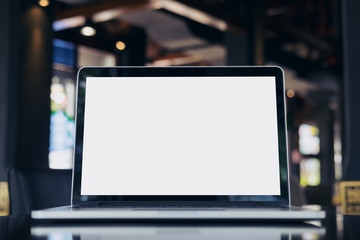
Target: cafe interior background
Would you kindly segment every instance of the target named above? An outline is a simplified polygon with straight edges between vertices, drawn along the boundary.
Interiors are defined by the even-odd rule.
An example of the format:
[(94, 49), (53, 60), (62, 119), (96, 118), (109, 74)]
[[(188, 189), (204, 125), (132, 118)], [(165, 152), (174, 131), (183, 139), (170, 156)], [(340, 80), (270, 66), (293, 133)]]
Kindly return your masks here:
[(356, 95), (359, 89), (357, 67), (359, 48), (355, 19), (360, 6), (354, 1), (328, 0), (177, 0), (30, 0), (1, 1), (0, 71), (1, 75), (0, 138), (0, 196), (8, 206), (7, 213), (26, 212), (33, 209), (66, 204), (70, 201), (72, 154), (74, 145), (76, 73), (82, 66), (198, 66), (277, 65), (283, 68), (285, 74), (289, 155), (291, 181), (304, 197), (293, 200), (299, 204), (340, 205), (339, 181), (360, 179), (359, 162), (356, 158), (358, 151), (359, 135), (357, 103)]

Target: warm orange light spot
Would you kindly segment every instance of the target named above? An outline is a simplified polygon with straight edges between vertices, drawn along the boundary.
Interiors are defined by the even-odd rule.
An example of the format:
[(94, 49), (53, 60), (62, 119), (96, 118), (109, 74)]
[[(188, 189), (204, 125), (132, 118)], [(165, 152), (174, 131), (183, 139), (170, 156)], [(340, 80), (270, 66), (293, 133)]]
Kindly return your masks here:
[(39, 0), (38, 3), (41, 7), (45, 7), (49, 6), (50, 3), (49, 0)]
[(125, 43), (121, 41), (118, 41), (116, 44), (116, 48), (121, 51), (125, 49), (126, 47)]
[(295, 91), (291, 89), (289, 89), (286, 93), (286, 94), (288, 98), (292, 98), (295, 97)]

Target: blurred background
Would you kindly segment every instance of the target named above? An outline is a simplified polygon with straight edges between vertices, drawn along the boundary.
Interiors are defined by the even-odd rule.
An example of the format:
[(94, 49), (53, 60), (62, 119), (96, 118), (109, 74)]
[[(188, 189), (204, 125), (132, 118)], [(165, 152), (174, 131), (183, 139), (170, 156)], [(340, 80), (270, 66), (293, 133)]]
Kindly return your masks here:
[[(290, 169), (292, 185), (301, 192), (301, 196), (295, 195), (294, 203), (302, 204), (339, 205), (338, 182), (344, 180), (360, 180), (359, 146), (360, 140), (358, 98), (360, 76), (357, 70), (360, 40), (358, 29), (360, 5), (358, 1), (338, 0), (187, 0), (8, 0), (0, 2), (0, 53), (0, 105), (0, 181), (4, 183), (10, 197), (10, 212), (15, 213), (27, 212), (31, 209), (53, 206), (69, 202), (74, 134), (75, 90), (77, 70), (83, 66), (196, 66), (245, 65), (279, 65), (285, 71)], [(37, 199), (44, 195), (49, 196), (44, 200)]]

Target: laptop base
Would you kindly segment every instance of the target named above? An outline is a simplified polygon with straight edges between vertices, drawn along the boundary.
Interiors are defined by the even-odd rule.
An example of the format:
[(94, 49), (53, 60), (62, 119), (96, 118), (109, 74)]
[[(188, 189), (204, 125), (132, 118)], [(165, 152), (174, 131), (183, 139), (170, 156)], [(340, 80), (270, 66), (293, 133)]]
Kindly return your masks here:
[(65, 206), (63, 207), (51, 208), (49, 209), (32, 211), (31, 216), (33, 220), (50, 220), (54, 219), (59, 220), (186, 220), (188, 219), (195, 220), (254, 220), (259, 219), (267, 221), (293, 220), (300, 221), (325, 219), (325, 211), (316, 211), (300, 207), (278, 208), (211, 208), (207, 209), (203, 208), (193, 208), (189, 209), (179, 208), (99, 208), (86, 208)]

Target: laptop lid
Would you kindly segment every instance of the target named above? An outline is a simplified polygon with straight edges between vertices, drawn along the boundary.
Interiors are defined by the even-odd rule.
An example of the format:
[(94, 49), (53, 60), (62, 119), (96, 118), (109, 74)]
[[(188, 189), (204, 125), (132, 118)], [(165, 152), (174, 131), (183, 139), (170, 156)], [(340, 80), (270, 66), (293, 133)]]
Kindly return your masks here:
[(78, 205), (120, 202), (124, 205), (196, 205), (203, 206), (232, 205), (236, 206), (248, 203), (289, 204), (285, 108), (283, 71), (277, 67), (84, 67), (78, 71), (77, 94), (76, 133), (73, 175), (72, 204)]

